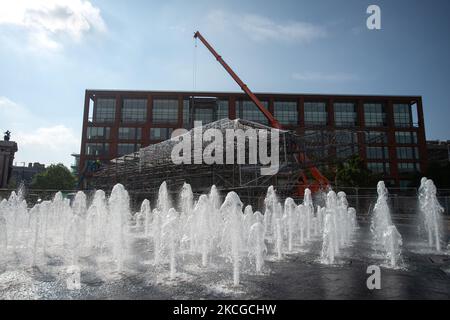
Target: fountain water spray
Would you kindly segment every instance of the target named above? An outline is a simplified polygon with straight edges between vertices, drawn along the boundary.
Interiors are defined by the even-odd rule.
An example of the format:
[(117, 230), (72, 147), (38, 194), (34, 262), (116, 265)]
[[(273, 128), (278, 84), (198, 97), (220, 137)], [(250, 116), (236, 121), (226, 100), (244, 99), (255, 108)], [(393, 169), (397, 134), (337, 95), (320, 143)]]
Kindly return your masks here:
[(378, 198), (374, 207), (370, 229), (373, 236), (373, 241), (375, 248), (381, 250), (386, 258), (390, 263), (391, 267), (395, 267), (397, 266), (401, 256), (401, 251), (402, 239), (400, 234), (392, 222), (390, 211), (387, 201), (388, 199), (388, 192), (383, 181), (379, 181), (377, 185)]
[(441, 252), (442, 232), (442, 213), (444, 212), (444, 208), (440, 204), (438, 200), (436, 195), (437, 191), (433, 181), (426, 178), (422, 178), (421, 183), (419, 190), (419, 197), (420, 211), (424, 228), (425, 228), (428, 238), (428, 244), (430, 248), (434, 248), (437, 252)]

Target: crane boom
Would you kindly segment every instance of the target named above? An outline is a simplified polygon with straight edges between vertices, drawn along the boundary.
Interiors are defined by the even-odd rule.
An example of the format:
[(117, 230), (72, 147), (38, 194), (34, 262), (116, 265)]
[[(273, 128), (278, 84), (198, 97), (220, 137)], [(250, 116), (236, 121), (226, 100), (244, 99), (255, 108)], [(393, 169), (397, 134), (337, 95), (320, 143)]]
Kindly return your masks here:
[(252, 101), (264, 115), (268, 120), (271, 126), (277, 129), (281, 129), (281, 126), (277, 120), (273, 116), (270, 111), (266, 109), (259, 99), (253, 93), (248, 87), (231, 68), (223, 59), (214, 49), (201, 34), (198, 30), (194, 35), (194, 38), (198, 38), (206, 47), (230, 75), (240, 87), (249, 97)]
[[(241, 88), (249, 97), (255, 104), (268, 120), (272, 127), (278, 129), (282, 129), (281, 125), (271, 113), (264, 106), (261, 102), (253, 93), (248, 87), (231, 68), (215, 50), (201, 34), (199, 31), (195, 31), (194, 38), (198, 38), (206, 47), (223, 67)], [(321, 174), (321, 172), (315, 167), (311, 167), (310, 170), (312, 175), (320, 185), (312, 185), (313, 189), (312, 191), (318, 191), (322, 187), (328, 186), (329, 182), (327, 178)], [(303, 172), (302, 176), (303, 182), (303, 186), (299, 186), (298, 191), (299, 195), (302, 195), (305, 188), (304, 186), (310, 186), (307, 177)], [(300, 152), (299, 156), (299, 160), (303, 161), (307, 160), (307, 156)]]

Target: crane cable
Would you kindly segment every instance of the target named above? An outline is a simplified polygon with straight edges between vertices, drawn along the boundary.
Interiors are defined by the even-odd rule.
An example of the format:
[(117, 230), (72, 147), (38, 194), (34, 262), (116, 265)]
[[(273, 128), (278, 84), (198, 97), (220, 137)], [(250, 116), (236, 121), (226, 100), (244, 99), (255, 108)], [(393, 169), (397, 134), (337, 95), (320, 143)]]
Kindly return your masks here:
[(196, 79), (197, 75), (197, 38), (194, 38), (194, 42), (193, 59), (193, 80), (192, 78), (193, 84), (193, 91), (196, 91), (197, 81)]

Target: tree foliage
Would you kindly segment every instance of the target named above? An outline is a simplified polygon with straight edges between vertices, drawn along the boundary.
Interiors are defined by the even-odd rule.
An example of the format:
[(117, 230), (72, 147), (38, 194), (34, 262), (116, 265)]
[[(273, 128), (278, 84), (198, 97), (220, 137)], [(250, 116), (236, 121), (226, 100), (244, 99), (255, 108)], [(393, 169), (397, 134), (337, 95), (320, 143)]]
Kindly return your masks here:
[(62, 163), (50, 165), (46, 170), (34, 176), (31, 186), (32, 189), (39, 189), (62, 190), (72, 190), (75, 186), (76, 180), (68, 168), (63, 165)]
[(375, 186), (378, 180), (382, 179), (382, 175), (372, 173), (367, 167), (362, 159), (357, 155), (350, 157), (345, 163), (339, 163), (336, 168), (336, 183), (338, 186), (353, 187), (371, 187)]

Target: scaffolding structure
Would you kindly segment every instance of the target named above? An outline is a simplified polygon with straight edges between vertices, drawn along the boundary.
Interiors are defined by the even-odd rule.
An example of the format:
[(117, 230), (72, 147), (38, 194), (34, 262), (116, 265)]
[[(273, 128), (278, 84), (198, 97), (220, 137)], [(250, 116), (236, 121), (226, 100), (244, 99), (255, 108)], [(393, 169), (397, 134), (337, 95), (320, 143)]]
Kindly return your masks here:
[[(279, 130), (257, 123), (240, 119), (233, 120), (223, 119), (192, 129), (177, 137), (141, 149), (137, 152), (112, 160), (110, 164), (105, 165), (92, 174), (91, 187), (95, 189), (111, 190), (116, 183), (124, 184), (134, 201), (139, 202), (145, 198), (155, 199), (162, 181), (166, 181), (170, 191), (177, 193), (184, 183), (189, 183), (196, 194), (208, 193), (211, 186), (214, 185), (223, 192), (236, 191), (245, 203), (260, 205), (269, 186), (273, 185), (281, 197), (292, 196), (296, 189), (301, 174), (313, 166), (323, 168), (343, 161), (357, 152), (358, 148), (355, 130), (319, 131), (310, 134), (300, 135), (292, 131)], [(257, 161), (250, 161), (255, 143), (255, 137), (260, 137), (265, 133), (269, 158), (271, 157), (272, 137), (278, 136), (278, 146), (272, 146), (279, 156), (279, 170), (271, 175), (263, 175), (261, 169), (268, 167), (261, 164), (259, 153)], [(244, 149), (238, 150), (242, 145), (242, 140), (224, 141), (223, 149), (217, 147), (211, 155), (225, 160), (221, 163), (205, 164), (206, 159), (204, 151), (213, 140), (201, 139), (208, 129), (214, 129), (225, 139), (228, 128), (233, 131), (242, 130), (245, 139)], [(177, 164), (173, 161), (172, 152), (177, 144), (186, 138), (193, 150), (185, 163)], [(226, 155), (232, 151), (233, 159), (232, 164), (227, 164)], [(239, 153), (245, 150), (245, 161), (239, 160)], [(305, 154), (307, 160), (299, 162), (299, 153)], [(201, 145), (193, 145), (200, 134)]]

